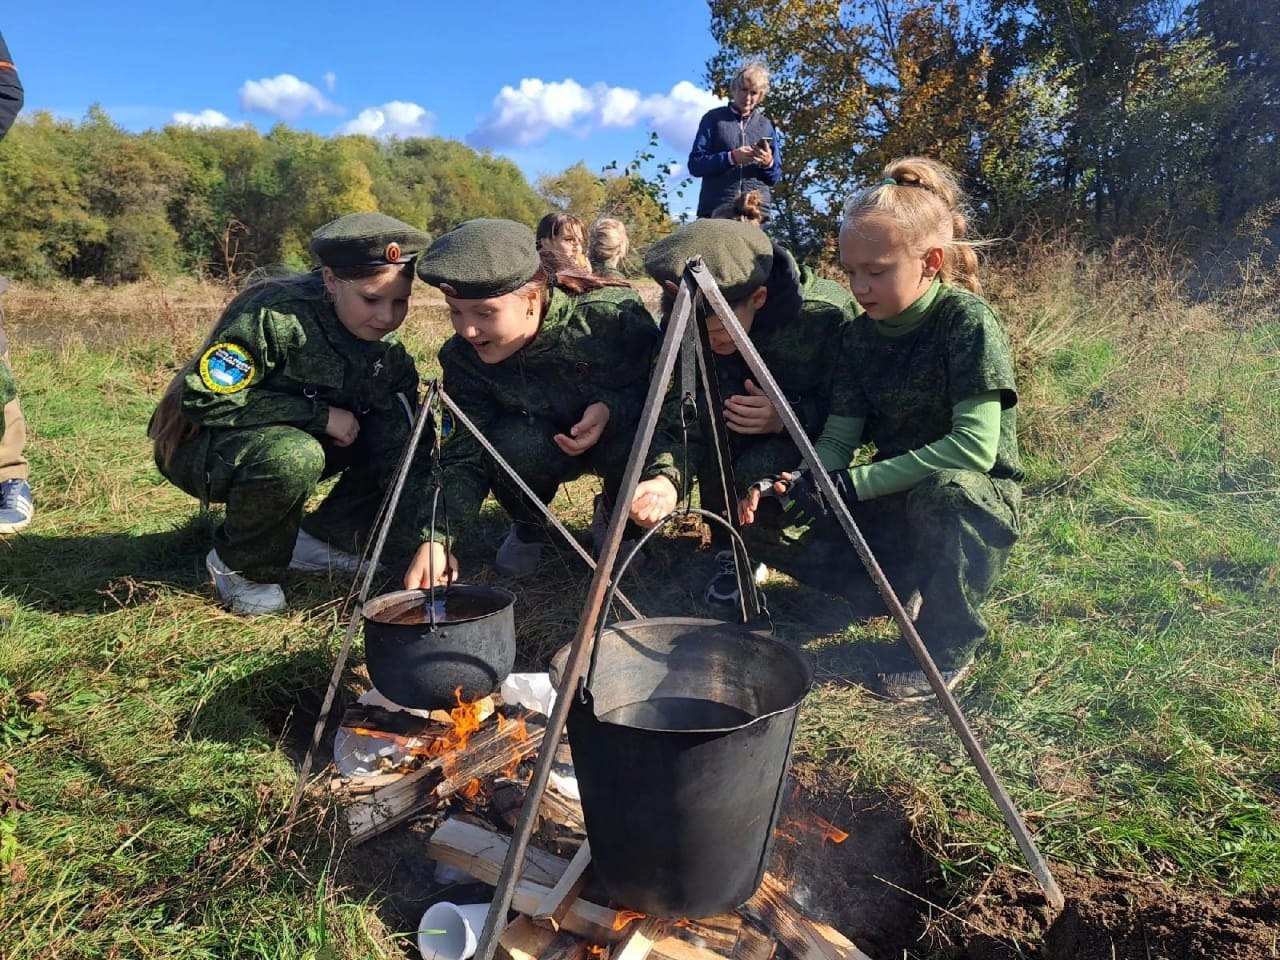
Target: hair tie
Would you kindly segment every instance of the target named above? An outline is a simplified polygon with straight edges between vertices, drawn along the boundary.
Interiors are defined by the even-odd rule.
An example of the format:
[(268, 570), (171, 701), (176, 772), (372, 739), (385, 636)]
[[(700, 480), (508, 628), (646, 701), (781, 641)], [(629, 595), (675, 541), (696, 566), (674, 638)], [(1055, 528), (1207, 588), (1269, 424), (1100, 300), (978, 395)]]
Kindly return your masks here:
[(899, 185), (895, 178), (887, 176), (878, 181), (877, 186), (890, 185)]

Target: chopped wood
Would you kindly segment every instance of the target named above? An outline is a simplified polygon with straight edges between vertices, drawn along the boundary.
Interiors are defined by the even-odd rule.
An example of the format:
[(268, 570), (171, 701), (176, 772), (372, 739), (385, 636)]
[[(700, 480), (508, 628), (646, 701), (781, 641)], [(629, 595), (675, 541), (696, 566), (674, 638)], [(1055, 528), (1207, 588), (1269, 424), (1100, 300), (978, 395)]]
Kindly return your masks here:
[(777, 951), (777, 943), (768, 935), (756, 928), (752, 923), (743, 922), (731, 955), (734, 960), (772, 960)]
[[(428, 855), (435, 860), (464, 871), (476, 879), (495, 886), (504, 865), (510, 838), (451, 817), (433, 833), (428, 845)], [(567, 861), (531, 847), (527, 851), (516, 886), (512, 907), (519, 913), (532, 915), (568, 866)], [(614, 930), (616, 911), (580, 899), (573, 902), (562, 920), (562, 928), (599, 944), (620, 938), (620, 932)]]
[[(510, 838), (481, 826), (450, 817), (434, 832), (428, 845), (428, 853), (434, 859), (456, 868), (485, 883), (495, 884), (505, 861)], [(727, 914), (696, 921), (662, 921), (646, 917), (642, 922), (662, 923), (661, 932), (648, 951), (649, 960), (722, 960), (731, 954), (744, 923), (739, 916)], [(519, 913), (531, 915), (549, 894), (554, 884), (568, 868), (569, 862), (530, 846), (518, 880), (512, 906)], [(597, 944), (613, 943), (626, 938), (635, 924), (619, 923), (617, 911), (580, 899), (571, 902), (562, 922), (561, 932), (570, 932)], [(581, 960), (577, 958), (558, 958), (545, 953), (539, 960)]]
[(646, 960), (654, 949), (657, 941), (665, 937), (666, 922), (658, 918), (646, 917), (645, 919), (631, 926), (625, 938), (612, 955), (612, 960)]
[(578, 899), (587, 881), (587, 873), (591, 857), (589, 841), (584, 840), (564, 872), (534, 913), (534, 919), (548, 921), (554, 929), (558, 930), (565, 914), (574, 900)]
[(498, 940), (498, 955), (501, 960), (542, 960), (544, 955), (558, 935), (555, 931), (535, 922), (527, 916), (520, 915), (505, 927)]
[(345, 815), (352, 845), (359, 844), (408, 819), (424, 806), (437, 803), (464, 789), (474, 780), (481, 780), (536, 752), (545, 730), (541, 726), (526, 729), (524, 739), (516, 739), (522, 726), (516, 723), (495, 724), (472, 736), (465, 749), (427, 759), (422, 767), (354, 802), (346, 808)]
[(833, 928), (809, 919), (786, 892), (784, 884), (772, 874), (766, 874), (758, 890), (742, 909), (759, 918), (764, 927), (798, 960), (871, 960), (850, 941)]
[(347, 708), (342, 717), (340, 724), (343, 728), (393, 736), (410, 737), (436, 737), (444, 733), (439, 722), (401, 710), (390, 710), (380, 706), (356, 703)]

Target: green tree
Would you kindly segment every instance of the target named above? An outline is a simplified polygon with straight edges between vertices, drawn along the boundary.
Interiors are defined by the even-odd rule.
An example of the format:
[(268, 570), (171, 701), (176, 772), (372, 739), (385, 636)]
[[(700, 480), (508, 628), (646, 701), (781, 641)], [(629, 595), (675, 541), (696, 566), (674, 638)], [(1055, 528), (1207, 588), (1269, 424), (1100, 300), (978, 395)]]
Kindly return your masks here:
[(0, 272), (27, 279), (43, 280), (67, 273), (83, 245), (101, 241), (107, 235), (107, 222), (89, 211), (74, 153), (75, 126), (55, 119), (44, 111), (18, 120), (0, 146), (0, 221)]
[(926, 153), (961, 167), (968, 167), (989, 108), (984, 82), (989, 53), (956, 0), (781, 0), (768, 4), (737, 0), (711, 0), (711, 30), (721, 48), (708, 64), (708, 77), (718, 92), (727, 93), (729, 77), (743, 60), (760, 59), (769, 66), (772, 83), (764, 106), (783, 134), (783, 179), (774, 191), (778, 213), (775, 222), (791, 248), (810, 254), (828, 246), (843, 199), (855, 185), (873, 177), (888, 158), (905, 153)]

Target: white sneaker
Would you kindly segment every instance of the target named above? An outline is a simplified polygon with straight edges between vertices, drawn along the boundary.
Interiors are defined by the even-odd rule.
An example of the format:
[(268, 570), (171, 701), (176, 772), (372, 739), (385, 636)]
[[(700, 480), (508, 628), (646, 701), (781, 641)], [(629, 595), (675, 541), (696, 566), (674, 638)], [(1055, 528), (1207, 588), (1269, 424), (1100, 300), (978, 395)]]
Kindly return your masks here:
[(227, 567), (213, 549), (206, 556), (206, 565), (220, 599), (236, 615), (249, 616), (279, 612), (287, 607), (283, 588), (278, 584), (264, 584), (249, 580)]
[(541, 562), (544, 541), (524, 541), (517, 535), (517, 526), (513, 523), (497, 551), (494, 562), (495, 569), (505, 576), (516, 578), (528, 576), (535, 572)]
[(342, 573), (351, 574), (363, 571), (364, 566), (357, 556), (338, 549), (300, 529), (298, 533), (289, 566), (291, 570), (314, 573)]

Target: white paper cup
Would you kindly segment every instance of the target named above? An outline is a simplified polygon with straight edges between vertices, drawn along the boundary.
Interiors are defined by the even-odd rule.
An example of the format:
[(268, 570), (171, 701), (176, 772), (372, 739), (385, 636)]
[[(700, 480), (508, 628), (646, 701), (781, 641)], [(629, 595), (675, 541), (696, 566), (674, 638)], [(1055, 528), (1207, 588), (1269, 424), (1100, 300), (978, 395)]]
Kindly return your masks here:
[[(475, 953), (489, 908), (489, 903), (458, 905), (443, 901), (432, 905), (425, 912), (420, 922), (418, 934), (418, 948), (424, 960), (467, 960)], [(426, 931), (444, 931), (441, 933), (430, 933)]]

